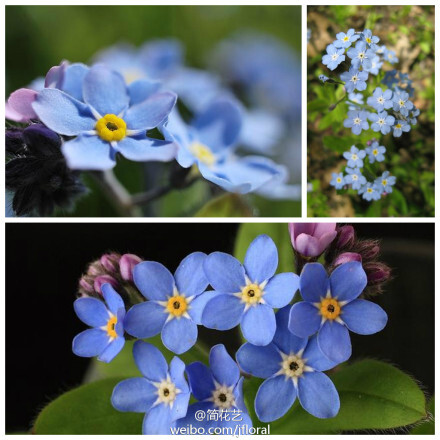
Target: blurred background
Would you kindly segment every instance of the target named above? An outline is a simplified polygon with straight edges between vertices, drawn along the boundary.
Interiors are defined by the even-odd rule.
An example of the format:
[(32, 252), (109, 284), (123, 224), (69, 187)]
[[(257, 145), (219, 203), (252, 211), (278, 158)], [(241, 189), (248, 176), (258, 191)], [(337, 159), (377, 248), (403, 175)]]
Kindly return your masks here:
[[(179, 40), (184, 50), (184, 64), (195, 68), (206, 69), (220, 77), (224, 85), (230, 88), (247, 105), (256, 100), (269, 106), (275, 103), (275, 107), (293, 93), (295, 98), (289, 99), (289, 109), (281, 115), (285, 126), (276, 147), (269, 155), (276, 161), (289, 167), (291, 177), (289, 183), (301, 183), (300, 139), (301, 81), (300, 55), (301, 41), (301, 6), (7, 6), (6, 11), (6, 94), (28, 85), (35, 79), (45, 75), (49, 68), (64, 61), (89, 63), (96, 53), (112, 45), (124, 42), (138, 47), (147, 41), (172, 38)], [(300, 216), (300, 201), (270, 199), (257, 195), (242, 196), (228, 199), (229, 206), (211, 206), (210, 214), (222, 216)], [(219, 194), (207, 185), (204, 180), (182, 191), (175, 191), (144, 209), (143, 216), (195, 216), (206, 202)], [(151, 186), (153, 177), (167, 173), (167, 165), (155, 163), (143, 164), (130, 162), (122, 158), (115, 169), (115, 174), (131, 193), (140, 192)], [(77, 203), (76, 209), (71, 212), (59, 212), (58, 215), (79, 216), (113, 216), (118, 214), (93, 180), (85, 174), (84, 181), (92, 191)], [(246, 69), (266, 69), (263, 78), (266, 96), (262, 96), (261, 83), (246, 89), (244, 82), (252, 79), (238, 76), (237, 65), (245, 62), (243, 53), (248, 56)], [(274, 69), (278, 75), (281, 71), (285, 81), (272, 80)], [(248, 35), (253, 49), (249, 50), (249, 39), (241, 38)], [(271, 111), (277, 112), (283, 111), (272, 106)]]
[[(27, 431), (40, 410), (54, 398), (73, 387), (80, 385), (93, 361), (75, 356), (70, 349), (73, 337), (87, 327), (75, 316), (72, 304), (76, 294), (78, 280), (89, 263), (109, 251), (134, 253), (146, 259), (160, 262), (173, 271), (187, 254), (196, 251), (209, 253), (215, 251), (232, 252), (239, 224), (95, 224), (19, 224), (7, 223), (6, 228), (6, 431), (10, 433)], [(401, 223), (385, 224), (354, 224), (358, 237), (381, 239), (381, 259), (393, 268), (393, 279), (385, 286), (384, 294), (374, 299), (388, 312), (389, 322), (384, 331), (368, 337), (352, 334), (353, 359), (370, 358), (389, 361), (416, 379), (430, 398), (434, 392), (434, 224)], [(198, 327), (202, 340), (211, 346), (223, 341), (231, 353), (239, 347), (240, 339), (237, 329), (226, 332), (218, 332)], [(290, 242), (286, 223), (285, 240)]]
[[(308, 120), (307, 128), (308, 162), (307, 170), (309, 186), (308, 201), (308, 215), (312, 217), (393, 216), (434, 216), (434, 101), (435, 94), (434, 71), (434, 6), (308, 6), (307, 80)], [(379, 45), (384, 45), (397, 54), (399, 62), (393, 65), (385, 63), (386, 70), (395, 69), (409, 75), (415, 93), (411, 99), (420, 112), (417, 125), (411, 127), (411, 131), (398, 138), (386, 135), (381, 142), (387, 149), (384, 168), (397, 178), (396, 191), (376, 202), (367, 202), (356, 195), (349, 195), (349, 191), (337, 191), (329, 184), (333, 172), (341, 172), (346, 163), (341, 154), (348, 149), (343, 143), (343, 137), (352, 134), (342, 123), (346, 117), (341, 104), (337, 111), (329, 111), (329, 106), (342, 98), (342, 87), (322, 83), (317, 77), (322, 74), (338, 79), (339, 75), (327, 69), (321, 62), (327, 46), (334, 41), (338, 32), (346, 32), (351, 28), (360, 31), (367, 28), (380, 38)], [(382, 138), (370, 130), (365, 136)]]

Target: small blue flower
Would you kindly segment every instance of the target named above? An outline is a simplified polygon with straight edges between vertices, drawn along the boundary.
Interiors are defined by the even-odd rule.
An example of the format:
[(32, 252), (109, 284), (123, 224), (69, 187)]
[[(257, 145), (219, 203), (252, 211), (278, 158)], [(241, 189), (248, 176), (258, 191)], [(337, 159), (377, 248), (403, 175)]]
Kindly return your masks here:
[(371, 61), (371, 66), (368, 70), (366, 69), (368, 72), (374, 75), (378, 75), (379, 71), (383, 65), (383, 62), (379, 56), (374, 56)]
[(354, 68), (358, 69), (361, 67), (365, 70), (371, 69), (371, 62), (375, 55), (373, 51), (367, 47), (367, 44), (363, 41), (358, 41), (354, 47), (349, 49), (347, 53), (348, 57), (352, 59), (351, 63)]
[(343, 123), (344, 127), (351, 128), (353, 134), (358, 135), (364, 130), (369, 130), (369, 124), (367, 120), (368, 118), (368, 112), (364, 111), (348, 111), (347, 118)]
[(348, 161), (346, 165), (350, 168), (362, 168), (363, 166), (363, 159), (365, 158), (366, 154), (367, 153), (363, 150), (359, 150), (356, 146), (353, 145), (350, 149), (350, 151), (346, 152), (343, 153), (343, 157)]
[(336, 39), (333, 44), (337, 48), (346, 48), (350, 47), (352, 43), (359, 39), (360, 35), (356, 34), (355, 33), (354, 29), (349, 29), (347, 33), (341, 32), (336, 35)]
[(278, 264), (278, 252), (275, 244), (271, 238), (266, 235), (259, 235), (250, 245), (246, 253), (243, 265), (236, 259), (230, 255), (220, 252), (214, 252), (207, 257), (204, 265), (204, 269), (210, 285), (215, 289), (215, 297), (207, 302), (202, 315), (202, 322), (205, 327), (221, 330), (228, 330), (240, 324), (244, 337), (250, 342), (256, 345), (266, 345), (272, 341), (276, 329), (275, 316), (273, 309), (283, 307), (291, 301), (298, 287), (299, 276), (292, 273), (283, 273), (275, 275)]
[(386, 85), (388, 88), (393, 89), (394, 89), (396, 84), (398, 84), (399, 81), (397, 77), (396, 76), (397, 72), (394, 68), (393, 70), (387, 71), (386, 70), (385, 75), (383, 79), (382, 78), (382, 83)]
[(259, 388), (255, 401), (255, 410), (258, 418), (263, 422), (271, 422), (284, 416), (294, 403), (297, 397), (301, 406), (312, 415), (319, 418), (330, 418), (336, 416), (339, 411), (340, 405), (339, 395), (334, 385), (327, 375), (322, 372), (332, 368), (338, 364), (327, 359), (320, 350), (318, 338), (297, 337), (290, 332), (288, 327), (290, 307), (284, 307), (276, 313), (277, 329), (273, 342), (266, 346), (261, 347), (246, 343), (239, 348), (236, 357), (241, 369), (247, 373), (260, 378), (266, 379)]
[(349, 331), (363, 335), (373, 334), (383, 329), (387, 322), (387, 316), (383, 309), (374, 303), (363, 299), (358, 299), (367, 284), (367, 276), (360, 262), (349, 262), (339, 266), (328, 276), (324, 267), (319, 263), (309, 263), (305, 265), (300, 277), (300, 290), (303, 301), (295, 303), (292, 307), (289, 320), (289, 330), (298, 337), (308, 337), (318, 332), (317, 338), (319, 347), (325, 356), (333, 362), (341, 363), (349, 359), (351, 355), (351, 345)]
[(362, 94), (360, 93), (355, 93), (351, 92), (353, 93), (349, 93), (349, 100), (357, 104), (358, 104), (362, 105), (364, 102), (364, 98)]
[(329, 79), (330, 78), (322, 74), (320, 75), (318, 76), (320, 77), (318, 77), (320, 81), (322, 81), (324, 83), (328, 81)]
[(376, 132), (380, 131), (381, 133), (385, 135), (389, 133), (395, 121), (394, 116), (388, 115), (387, 111), (383, 111), (377, 114), (371, 112), (368, 117), (373, 122), (371, 125), (371, 129)]
[(186, 257), (180, 264), (173, 276), (162, 264), (151, 261), (145, 261), (136, 265), (133, 271), (134, 283), (142, 294), (148, 301), (133, 306), (127, 313), (124, 323), (127, 333), (138, 338), (149, 338), (161, 333), (162, 341), (166, 348), (177, 354), (183, 353), (190, 349), (196, 342), (198, 333), (197, 324), (200, 324), (201, 314), (206, 302), (210, 298), (210, 294), (203, 294), (208, 284), (203, 268), (203, 264), (206, 258), (206, 254), (199, 252), (194, 252)]
[(345, 54), (344, 56), (345, 50), (342, 48), (338, 49), (332, 44), (331, 44), (326, 47), (327, 54), (323, 56), (322, 61), (323, 64), (327, 66), (330, 70), (334, 70), (339, 64), (345, 60)]
[(414, 107), (413, 103), (409, 100), (409, 94), (405, 92), (398, 92), (400, 93), (395, 93), (393, 99), (393, 107), (394, 111), (400, 112), (404, 117), (408, 116), (410, 110)]
[(380, 41), (379, 37), (372, 35), (372, 31), (369, 29), (365, 29), (361, 34), (361, 41), (362, 41), (366, 42), (368, 46), (371, 50), (376, 51), (378, 48), (377, 43)]
[(345, 179), (342, 172), (338, 173), (332, 173), (332, 180), (330, 181), (330, 185), (334, 186), (337, 189), (342, 189), (345, 184)]
[(379, 142), (375, 141), (371, 144), (373, 145), (368, 146), (365, 150), (368, 155), (370, 164), (371, 163), (377, 162), (381, 162), (385, 160), (384, 152), (385, 154), (386, 150), (387, 149), (383, 146), (379, 146)]
[(358, 195), (362, 195), (363, 199), (368, 200), (366, 201), (378, 200), (381, 198), (381, 194), (377, 185), (370, 182), (367, 182), (367, 184), (363, 186), (358, 190)]
[(413, 107), (413, 108), (409, 115), (409, 121), (411, 125), (416, 125), (417, 123), (417, 118), (420, 114), (420, 110), (415, 107)]
[(395, 137), (399, 137), (401, 136), (403, 132), (408, 132), (411, 130), (411, 126), (404, 120), (397, 120), (396, 119), (395, 124), (393, 127), (393, 136)]
[[(209, 358), (210, 368), (199, 362), (195, 362), (188, 365), (186, 371), (192, 393), (198, 401), (190, 406), (186, 416), (178, 421), (178, 427), (191, 426), (204, 427), (206, 434), (210, 428), (227, 426), (232, 427), (238, 425), (252, 427), (252, 422), (244, 402), (242, 386), (244, 377), (240, 377), (240, 370), (233, 358), (228, 354), (223, 344), (218, 344), (211, 348)], [(229, 420), (225, 417), (208, 417), (213, 412), (229, 412)], [(198, 411), (202, 411), (206, 417), (202, 421), (195, 417)]]
[(190, 397), (190, 390), (184, 376), (185, 365), (178, 357), (174, 357), (168, 366), (166, 361), (160, 350), (151, 344), (141, 341), (136, 341), (133, 347), (133, 355), (135, 362), (143, 377), (130, 378), (118, 383), (114, 388), (111, 398), (111, 402), (114, 408), (122, 412), (130, 412), (145, 413), (142, 429), (143, 434), (156, 435), (171, 434), (170, 429), (176, 426), (177, 420), (186, 416)]
[(373, 93), (373, 95), (367, 98), (367, 104), (374, 108), (379, 112), (381, 112), (392, 107), (393, 107), (393, 103), (392, 98), (393, 92), (387, 88), (384, 92), (380, 87), (377, 87)]
[(390, 50), (389, 50), (385, 48), (384, 57), (384, 59), (390, 63), (390, 64), (394, 64), (398, 62), (399, 61), (394, 51)]
[(360, 168), (349, 168), (347, 167), (345, 171), (347, 174), (344, 179), (347, 184), (351, 184), (352, 188), (355, 190), (361, 189), (359, 188), (366, 183), (366, 178), (362, 174), (359, 169)]
[(106, 305), (97, 298), (87, 297), (78, 298), (74, 303), (74, 310), (81, 321), (93, 328), (84, 331), (76, 336), (73, 341), (72, 348), (73, 352), (78, 356), (85, 357), (93, 357), (98, 356), (99, 361), (110, 362), (121, 351), (125, 343), (123, 322), (125, 315), (125, 308), (123, 300), (110, 284), (104, 284), (101, 289)]
[(384, 171), (386, 172), (383, 172), (382, 176), (378, 177), (375, 181), (376, 186), (379, 188), (381, 192), (390, 193), (392, 192), (392, 186), (395, 185), (396, 180), (396, 176), (390, 176), (390, 175), (389, 171)]
[(340, 79), (345, 82), (345, 89), (349, 94), (355, 90), (361, 91), (365, 90), (367, 86), (366, 82), (368, 78), (368, 73), (364, 71), (359, 72), (358, 69), (352, 66), (347, 73), (346, 71), (340, 75)]

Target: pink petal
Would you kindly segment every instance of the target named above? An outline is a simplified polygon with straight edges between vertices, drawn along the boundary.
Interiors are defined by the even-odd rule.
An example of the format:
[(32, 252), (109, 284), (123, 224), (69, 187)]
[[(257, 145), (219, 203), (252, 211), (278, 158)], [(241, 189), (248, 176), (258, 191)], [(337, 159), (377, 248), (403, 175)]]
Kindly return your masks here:
[(313, 237), (310, 235), (303, 233), (296, 238), (294, 247), (301, 255), (309, 257), (313, 257), (318, 256), (322, 253), (320, 244), (317, 238)]
[(6, 102), (5, 105), (5, 115), (6, 119), (11, 120), (17, 122), (28, 122), (28, 119), (24, 118), (21, 114), (17, 112)]
[(38, 117), (35, 113), (32, 107), (32, 104), (36, 97), (39, 92), (29, 89), (22, 88), (17, 90), (11, 94), (8, 100), (8, 105), (16, 112), (22, 116), (26, 120), (34, 119), (38, 119)]
[(325, 234), (335, 232), (336, 228), (336, 223), (317, 223), (315, 224), (316, 226), (313, 235), (318, 238), (320, 238)]
[(315, 235), (313, 234), (315, 227), (316, 223), (289, 223), (289, 231), (292, 239), (295, 239), (301, 234)]

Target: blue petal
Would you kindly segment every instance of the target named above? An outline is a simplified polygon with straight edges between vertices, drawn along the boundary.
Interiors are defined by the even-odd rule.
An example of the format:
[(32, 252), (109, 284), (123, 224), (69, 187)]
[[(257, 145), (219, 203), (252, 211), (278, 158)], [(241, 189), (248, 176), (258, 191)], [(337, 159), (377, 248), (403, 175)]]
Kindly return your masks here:
[(143, 413), (147, 412), (157, 399), (157, 388), (149, 382), (144, 377), (137, 377), (135, 378), (130, 378), (118, 383), (115, 387), (112, 394), (111, 401), (114, 408), (122, 412), (134, 412)]
[[(204, 428), (206, 433), (208, 433), (208, 429), (217, 425), (216, 420), (208, 420), (208, 411), (211, 411), (215, 409), (212, 402), (196, 402), (188, 407), (187, 413), (185, 417), (176, 421), (176, 426), (188, 429), (192, 427), (199, 429)], [(205, 416), (203, 420), (198, 421), (194, 415), (200, 411), (202, 411)]]
[(243, 267), (239, 261), (231, 255), (221, 252), (215, 252), (208, 255), (204, 263), (204, 270), (210, 284), (216, 290), (223, 293), (236, 293), (241, 292), (242, 288), (246, 285), (245, 278), (245, 272)]
[(115, 148), (119, 152), (125, 157), (130, 160), (142, 162), (150, 161), (167, 162), (172, 160), (175, 158), (177, 150), (176, 145), (167, 141), (163, 141), (145, 137), (125, 137), (122, 141), (118, 142)]
[(238, 367), (236, 363), (226, 350), (225, 346), (222, 344), (218, 344), (211, 348), (209, 359), (210, 367), (212, 372), (215, 379), (219, 384), (228, 386), (229, 387), (236, 385), (240, 377), (240, 372)]
[(151, 344), (143, 341), (137, 341), (134, 343), (133, 350), (133, 356), (136, 364), (141, 374), (149, 380), (155, 382), (160, 382), (165, 379), (166, 379), (168, 371), (168, 366), (166, 361), (160, 350)]
[(191, 319), (185, 318), (175, 318), (166, 323), (163, 327), (161, 337), (162, 337), (162, 341), (166, 348), (177, 354), (181, 354), (189, 350), (196, 342), (198, 333), (197, 326)]
[(107, 309), (103, 302), (95, 298), (87, 297), (77, 299), (74, 303), (74, 308), (75, 312), (81, 321), (88, 325), (92, 327), (100, 327), (106, 325), (110, 317)]
[(330, 277), (331, 295), (341, 301), (351, 301), (359, 296), (367, 285), (367, 277), (361, 263), (359, 262), (350, 262), (338, 266), (332, 273)]
[(195, 298), (190, 304), (188, 312), (194, 322), (199, 325), (202, 325), (202, 315), (207, 303), (215, 297), (219, 295), (219, 293), (215, 291), (206, 291)]
[(118, 336), (107, 346), (103, 352), (99, 355), (98, 360), (108, 363), (111, 362), (122, 349), (125, 343), (125, 341), (124, 337)]
[(79, 101), (83, 101), (82, 89), (83, 81), (85, 77), (89, 70), (89, 67), (81, 63), (73, 63), (75, 64), (68, 65), (65, 70), (64, 75), (62, 82), (61, 90), (72, 96)]
[(328, 277), (324, 266), (319, 263), (309, 263), (304, 266), (300, 276), (300, 289), (301, 295), (305, 301), (312, 302), (320, 302), (321, 297), (325, 297), (330, 286)]
[(91, 67), (84, 79), (83, 84), (83, 97), (85, 102), (90, 105), (102, 116), (109, 114), (120, 115), (127, 107), (129, 103), (129, 98), (124, 80), (120, 74), (102, 65), (96, 65)]
[(177, 95), (171, 92), (165, 92), (161, 93), (156, 93), (144, 101), (129, 108), (125, 114), (124, 119), (127, 125), (127, 128), (131, 130), (146, 130), (154, 128), (161, 124), (167, 117), (176, 103)]
[(288, 354), (293, 353), (297, 353), (305, 347), (307, 343), (307, 338), (303, 338), (296, 336), (292, 334), (288, 327), (290, 316), (290, 306), (287, 306), (277, 311), (276, 315), (276, 319), (277, 327), (273, 342), (283, 353)]
[(104, 351), (109, 343), (109, 338), (106, 332), (100, 329), (89, 329), (84, 331), (79, 334), (73, 339), (72, 348), (73, 352), (78, 356), (85, 357), (92, 357), (97, 356)]
[(167, 268), (166, 268), (160, 263), (149, 261), (145, 261), (136, 265), (133, 271), (133, 276), (135, 284), (142, 294), (142, 295), (151, 300), (167, 300), (169, 296), (173, 296), (174, 278)]
[(222, 188), (227, 191), (236, 193), (245, 194), (251, 191), (252, 187), (250, 183), (246, 182), (242, 182), (234, 183), (229, 177), (224, 174), (223, 168), (217, 169), (212, 169), (211, 167), (207, 166), (202, 163), (198, 163), (198, 167), (201, 174), (204, 178), (214, 183)]
[(151, 409), (146, 415), (143, 422), (143, 427), (142, 431), (144, 435), (171, 435), (170, 427), (172, 426), (171, 411), (168, 405), (161, 403)]
[(386, 326), (388, 318), (386, 312), (378, 305), (370, 301), (360, 299), (356, 299), (343, 307), (341, 318), (347, 326), (349, 330), (355, 333), (363, 335), (368, 335), (376, 333), (382, 330)]
[(289, 330), (294, 334), (300, 337), (304, 338), (312, 335), (319, 330), (321, 323), (321, 316), (318, 309), (313, 305), (305, 301), (301, 301), (293, 305), (290, 313), (289, 326)]
[(221, 294), (216, 296), (211, 300), (207, 302), (202, 314), (202, 323), (205, 327), (220, 330), (228, 330), (235, 327), (239, 324), (245, 307), (241, 300), (232, 295), (226, 294)]
[(186, 381), (184, 376), (186, 367), (184, 362), (179, 358), (175, 356), (171, 361), (169, 369), (170, 375), (172, 381), (182, 393), (189, 393), (189, 387)]
[(266, 379), (267, 378), (275, 374), (280, 368), (281, 356), (275, 345), (271, 343), (265, 346), (256, 346), (249, 343), (244, 343), (239, 349), (236, 354), (237, 361), (241, 369), (245, 372), (254, 376)]
[(247, 275), (252, 282), (259, 284), (270, 279), (274, 275), (278, 265), (278, 253), (276, 245), (270, 237), (266, 235), (260, 235), (254, 239), (247, 250), (244, 261), (244, 265)]
[(191, 396), (189, 392), (185, 392), (177, 395), (174, 402), (173, 401), (173, 406), (171, 410), (171, 419), (173, 422), (186, 416), (190, 399)]
[(74, 139), (63, 143), (62, 150), (69, 168), (76, 170), (105, 170), (113, 168), (116, 163), (111, 153), (110, 144), (97, 136), (81, 135)]
[(194, 362), (186, 366), (187, 377), (190, 384), (191, 391), (194, 396), (197, 400), (205, 400), (211, 397), (215, 387), (213, 376), (209, 368), (200, 362)]
[(246, 413), (247, 411), (244, 400), (243, 387), (244, 377), (240, 377), (240, 378), (233, 391), (234, 396), (235, 400), (235, 406), (241, 411)]
[(178, 291), (186, 296), (191, 296), (198, 295), (205, 291), (205, 290), (208, 285), (208, 281), (203, 268), (203, 264), (207, 256), (205, 253), (199, 252), (194, 252), (186, 257), (179, 265), (174, 275)]
[(318, 333), (318, 343), (319, 347), (323, 353), (328, 359), (337, 363), (340, 363), (344, 362), (350, 358), (352, 351), (351, 343), (349, 333), (345, 326), (335, 322), (326, 321)]
[(293, 273), (283, 273), (276, 275), (270, 279), (264, 290), (264, 299), (268, 305), (274, 308), (281, 308), (290, 303), (299, 287), (299, 276)]
[(264, 304), (258, 304), (257, 306), (253, 306), (245, 312), (241, 320), (241, 329), (246, 340), (255, 345), (261, 346), (269, 344), (272, 340), (275, 334), (276, 326), (275, 314), (272, 308)]
[(111, 311), (113, 315), (117, 315), (119, 308), (125, 308), (124, 302), (121, 297), (109, 283), (107, 283), (101, 286), (101, 290), (109, 310)]
[(312, 415), (318, 418), (328, 418), (335, 417), (339, 411), (340, 405), (339, 395), (333, 383), (324, 373), (318, 372), (308, 372), (299, 378), (298, 387), (298, 398), (303, 408)]
[(168, 315), (165, 311), (164, 307), (153, 301), (146, 301), (146, 302), (133, 305), (127, 313), (124, 320), (124, 328), (129, 334), (138, 338), (148, 338), (156, 335), (160, 333), (164, 325)]
[(128, 87), (128, 91), (130, 98), (130, 106), (137, 104), (149, 98), (160, 89), (161, 83), (157, 81), (152, 81), (145, 79), (140, 79), (131, 83)]
[(320, 348), (319, 348), (317, 335), (310, 338), (303, 354), (303, 358), (306, 359), (306, 364), (312, 368), (317, 371), (326, 371), (335, 367), (339, 362), (334, 362), (325, 357)]
[(258, 419), (263, 422), (270, 422), (280, 418), (287, 412), (294, 403), (297, 393), (292, 380), (286, 379), (285, 375), (280, 375), (265, 380), (258, 390), (255, 401), (255, 409)]
[(73, 136), (88, 131), (93, 130), (96, 124), (96, 120), (93, 116), (88, 106), (65, 93), (57, 89), (51, 89), (47, 88), (38, 93), (35, 100), (32, 104), (34, 110), (42, 122), (48, 127), (59, 134)]
[(203, 111), (199, 113), (192, 124), (198, 132), (200, 141), (207, 146), (214, 152), (218, 152), (226, 148), (233, 146), (238, 140), (242, 124), (242, 117), (240, 108), (235, 101), (227, 99), (218, 99), (209, 104)]

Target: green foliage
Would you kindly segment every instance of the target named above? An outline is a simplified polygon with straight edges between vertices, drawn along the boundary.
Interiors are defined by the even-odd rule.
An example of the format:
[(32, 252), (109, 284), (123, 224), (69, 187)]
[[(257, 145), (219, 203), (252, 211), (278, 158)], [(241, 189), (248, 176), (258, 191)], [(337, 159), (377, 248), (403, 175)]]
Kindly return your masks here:
[(227, 193), (211, 200), (196, 213), (195, 217), (247, 217), (252, 216), (252, 210), (243, 198), (239, 195), (231, 193)]
[(429, 402), (427, 408), (429, 414), (427, 418), (422, 422), (414, 427), (410, 432), (410, 434), (417, 435), (422, 435), (420, 434), (429, 435), (435, 435), (435, 422), (434, 418), (435, 412), (435, 400), (434, 395)]

